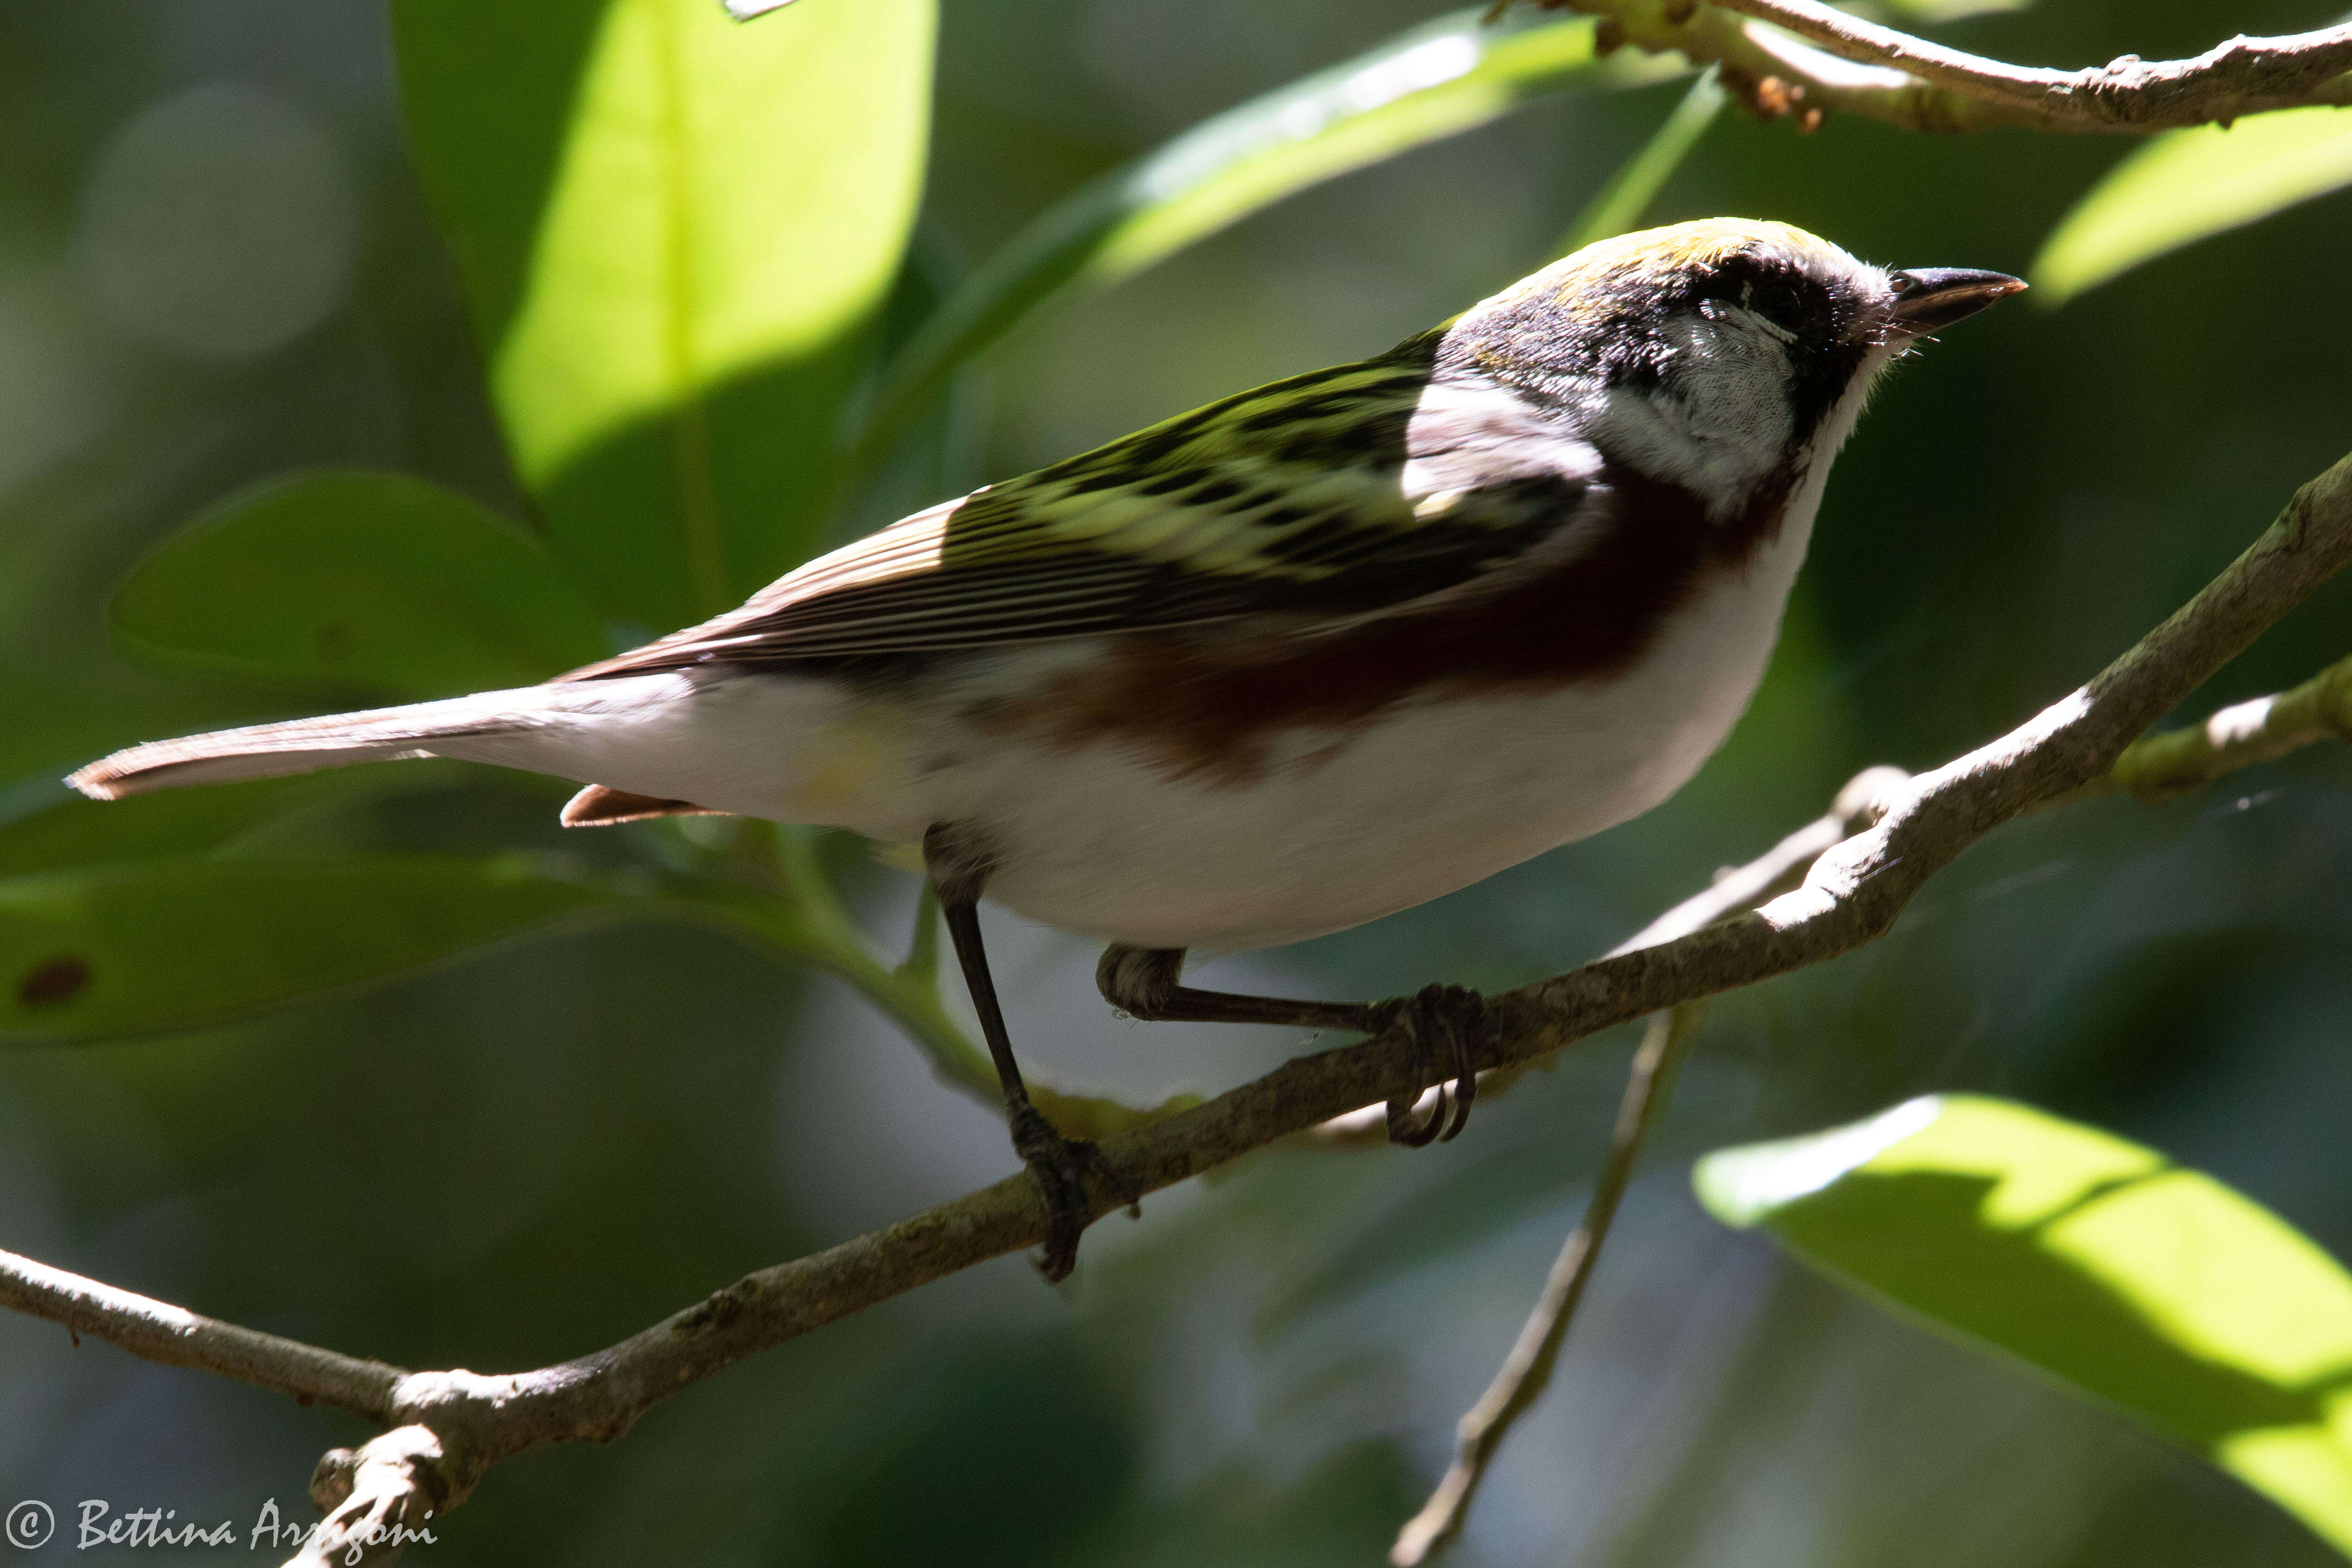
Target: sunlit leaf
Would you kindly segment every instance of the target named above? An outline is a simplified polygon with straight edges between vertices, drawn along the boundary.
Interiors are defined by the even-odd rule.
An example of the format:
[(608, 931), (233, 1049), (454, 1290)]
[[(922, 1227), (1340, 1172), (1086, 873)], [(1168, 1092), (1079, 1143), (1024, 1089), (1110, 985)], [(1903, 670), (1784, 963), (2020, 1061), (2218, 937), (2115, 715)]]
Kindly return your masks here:
[(2053, 307), (2157, 256), (2352, 184), (2352, 114), (2324, 106), (2261, 113), (2225, 128), (2211, 126), (2160, 133), (2124, 159), (2062, 219), (2029, 270), (2036, 300)]
[(1717, 1152), (1700, 1162), (1695, 1180), (1703, 1203), (1730, 1225), (1764, 1225), (1801, 1257), (1939, 1325), (2021, 1358), (2189, 1444), (2352, 1553), (2352, 1276), (2299, 1232), (2231, 1188), (2135, 1143), (2010, 1102), (1967, 1096), (1916, 1100), (1867, 1121), (1810, 1137)]
[(1535, 99), (1561, 91), (1639, 87), (1688, 73), (1681, 56), (1651, 56), (1629, 48), (1602, 58), (1594, 53), (1591, 18), (1535, 18), (1519, 12), (1496, 27), (1481, 26), (1482, 6), (1445, 15), (1350, 60), (1215, 116), (1139, 160), (1093, 181), (1035, 220), (978, 269), (893, 364), (861, 446), (870, 456), (964, 363), (988, 349), (1038, 307), (1066, 290), (1108, 285), (1303, 189), (1407, 151), (1481, 126)]
[(392, 473), (337, 472), (299, 476), (232, 498), (175, 533), (141, 564), (112, 603), (115, 627), (134, 647), (231, 673), (367, 688), (394, 697), (435, 697), (530, 684), (610, 651), (596, 611), (538, 544), (473, 501), (421, 479)]
[(0, 1042), (87, 1042), (184, 1029), (242, 1017), (299, 999), (392, 977), (521, 932), (624, 911), (638, 900), (596, 883), (553, 875), (523, 860), (386, 856), (317, 862), (191, 858), (0, 880)]
[(856, 374), (914, 216), (927, 145), (933, 0), (867, 0), (795, 5), (752, 26), (738, 26), (709, 0), (403, 0), (394, 10), (404, 105), (417, 157), (464, 273), (501, 416), (522, 477), (541, 499), (552, 535), (615, 612), (662, 628), (728, 606), (806, 552), (842, 400)]

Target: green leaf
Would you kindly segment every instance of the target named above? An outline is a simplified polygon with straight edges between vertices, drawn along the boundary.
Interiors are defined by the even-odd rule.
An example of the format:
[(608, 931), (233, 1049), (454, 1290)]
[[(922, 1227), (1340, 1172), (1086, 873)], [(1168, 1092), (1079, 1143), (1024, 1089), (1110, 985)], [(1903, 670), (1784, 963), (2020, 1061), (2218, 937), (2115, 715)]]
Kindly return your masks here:
[(333, 810), (379, 795), (448, 788), (458, 779), (529, 790), (542, 783), (559, 792), (569, 785), (501, 769), (470, 773), (467, 764), (439, 761), (411, 761), (394, 768), (354, 768), (299, 776), (162, 791), (111, 802), (84, 800), (60, 786), (37, 795), (22, 789), (0, 799), (0, 879), (194, 855), (218, 850), (250, 851), (253, 834), (281, 831), (297, 814)]
[[(0, 824), (0, 877), (16, 877), (200, 852), (215, 847), (277, 815), (290, 792), (298, 791), (309, 780), (272, 779), (184, 791), (166, 791), (110, 803), (68, 798)], [(319, 779), (338, 781), (363, 776), (364, 771), (316, 775)]]
[(109, 661), (50, 658), (38, 661), (15, 651), (0, 654), (0, 817), (18, 816), (23, 790), (51, 800), (62, 791), (61, 775), (93, 757), (156, 735), (237, 723), (249, 717), (249, 702), (200, 683), (163, 681)]
[(2352, 1555), (2352, 1276), (2299, 1232), (2231, 1188), (2135, 1143), (2010, 1102), (1968, 1096), (1916, 1100), (1862, 1123), (1804, 1138), (1717, 1152), (1698, 1163), (1695, 1184), (1706, 1207), (1734, 1226), (1766, 1226), (1801, 1257), (1942, 1327), (2019, 1357), (2195, 1447)]
[(2062, 219), (2029, 270), (2038, 300), (2053, 308), (2159, 255), (2352, 184), (2352, 114), (2324, 106), (2268, 112), (2239, 121), (2230, 128), (2212, 126), (2159, 133), (2123, 160)]
[(874, 318), (898, 268), (919, 196), (928, 131), (934, 0), (829, 0), (739, 27), (708, 0), (398, 0), (394, 25), (412, 143), (464, 276), (499, 410), (520, 475), (542, 500), (552, 538), (616, 614), (664, 628), (724, 609), (802, 557), (813, 538), (841, 403), (864, 365)]
[(478, 504), (424, 480), (391, 473), (336, 472), (297, 476), (230, 499), (168, 539), (140, 565), (112, 603), (114, 626), (131, 645), (152, 654), (228, 673), (362, 687), (398, 698), (425, 698), (528, 685), (609, 651), (596, 612), (534, 542)]
[(1474, 129), (1538, 98), (1576, 89), (1598, 90), (1645, 85), (1688, 74), (1680, 56), (1654, 57), (1631, 49), (1599, 58), (1591, 18), (1531, 20), (1519, 13), (1498, 26), (1482, 26), (1483, 5), (1440, 16), (1347, 62), (1214, 116), (1152, 153), (1095, 180), (1034, 220), (971, 277), (892, 365), (860, 442), (860, 455), (871, 461), (962, 364), (986, 351), (1043, 304), (1069, 290), (1107, 286), (1295, 193), (1413, 148)]
[(241, 1018), (295, 1000), (402, 974), (498, 940), (654, 902), (594, 882), (550, 874), (523, 859), (388, 856), (316, 862), (190, 858), (0, 880), (0, 1043), (90, 1042), (191, 1028)]

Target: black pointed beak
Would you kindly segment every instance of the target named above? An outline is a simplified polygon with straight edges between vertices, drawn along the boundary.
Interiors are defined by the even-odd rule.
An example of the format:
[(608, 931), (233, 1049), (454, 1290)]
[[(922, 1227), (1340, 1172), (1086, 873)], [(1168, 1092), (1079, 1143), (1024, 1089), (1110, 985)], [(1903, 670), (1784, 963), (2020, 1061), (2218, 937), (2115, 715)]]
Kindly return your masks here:
[(2011, 276), (1987, 270), (1940, 268), (1906, 269), (1891, 273), (1890, 281), (1895, 291), (1894, 321), (1900, 330), (1914, 334), (1937, 330), (1973, 314), (2006, 296), (2023, 290), (2027, 283)]

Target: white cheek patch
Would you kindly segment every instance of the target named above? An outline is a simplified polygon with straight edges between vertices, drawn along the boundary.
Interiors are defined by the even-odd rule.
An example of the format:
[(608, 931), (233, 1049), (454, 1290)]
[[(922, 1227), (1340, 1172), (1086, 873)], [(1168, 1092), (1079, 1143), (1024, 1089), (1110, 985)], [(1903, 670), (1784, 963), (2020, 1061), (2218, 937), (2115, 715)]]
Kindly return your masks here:
[(1790, 365), (1781, 345), (1786, 331), (1736, 306), (1712, 300), (1699, 311), (1678, 312), (1666, 325), (1666, 385), (1654, 392), (1613, 388), (1598, 398), (1592, 412), (1608, 446), (1643, 470), (1710, 498), (1710, 512), (1728, 513), (1779, 465), (1795, 429), (1789, 396)]

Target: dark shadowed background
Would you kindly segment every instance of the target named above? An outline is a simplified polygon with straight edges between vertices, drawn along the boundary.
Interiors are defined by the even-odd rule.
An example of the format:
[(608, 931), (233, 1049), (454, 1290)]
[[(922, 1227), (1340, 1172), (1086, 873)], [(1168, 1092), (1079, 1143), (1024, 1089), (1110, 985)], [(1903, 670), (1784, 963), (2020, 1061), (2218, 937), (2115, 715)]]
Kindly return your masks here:
[[(2158, 811), (2113, 801), (2020, 823), (1967, 856), (1874, 948), (1714, 1005), (1548, 1398), (1507, 1449), (1458, 1551), (1465, 1566), (2304, 1564), (2335, 1560), (2304, 1528), (2231, 1479), (2032, 1374), (1890, 1318), (1698, 1210), (1686, 1174), (1699, 1151), (1846, 1120), (1930, 1089), (2009, 1094), (2151, 1143), (2265, 1202), (2339, 1257), (2352, 1253), (2352, 762), (2321, 747)], [(1002, 1125), (950, 1090), (856, 997), (706, 932), (651, 923), (525, 941), (414, 980), (199, 1035), (0, 1054), (0, 1246), (225, 1318), (410, 1366), (519, 1370), (614, 1342), (732, 1279), (1009, 1173)], [(1624, 1031), (1576, 1049), (1430, 1152), (1263, 1155), (1091, 1232), (1077, 1279), (1058, 1291), (1005, 1258), (766, 1355), (662, 1405), (619, 1446), (545, 1452), (499, 1468), (419, 1562), (603, 1563), (1370, 1563), (1421, 1497), (1586, 1197), (1632, 1042)], [(290, 467), (404, 468), (513, 512), (520, 507), (453, 276), (405, 153), (383, 9), (362, 0), (0, 0), (0, 805), (46, 803), (59, 773), (113, 746), (285, 710), (286, 700), (128, 660), (109, 641), (106, 600), (152, 542), (229, 491)], [(2022, 300), (1966, 323), (1892, 379), (1839, 465), (1768, 685), (1727, 748), (1679, 798), (1640, 821), (1379, 925), (1208, 971), (1300, 994), (1387, 994), (1433, 980), (1508, 986), (1583, 960), (1805, 819), (1864, 764), (1932, 765), (2019, 721), (2089, 675), (2214, 573), (2352, 438), (2346, 196), (2178, 252), (2051, 312)], [(1532, 269), (1682, 89), (1558, 100), (1309, 192), (1022, 331), (982, 383), (967, 442), (919, 502), (1034, 467), (1229, 391), (1380, 349)], [(1395, 0), (946, 0), (920, 257), (950, 276), (1080, 183), (1227, 106), (1365, 48), (1435, 10)], [(292, 1518), (319, 1453), (365, 1434), (351, 1420), (0, 1316), (0, 1502), (93, 1499), (248, 1524), (269, 1496)], [(2128, 142), (2002, 133), (1940, 140), (1841, 119), (1808, 138), (1732, 113), (1716, 126), (1653, 215), (1783, 217), (1883, 263), (2025, 268), (2053, 223)], [(1084, 943), (993, 917), (1000, 985), (1044, 1078), (1141, 1097), (1233, 1084), (1297, 1048), (1288, 1034), (1119, 1022), (1096, 999)], [(1994, 56), (2068, 66), (2322, 24), (2308, 5), (2053, 0), (1937, 34)], [(386, 845), (539, 846), (554, 841), (553, 802), (450, 776), (448, 786), (283, 830)], [(2290, 685), (2350, 651), (2344, 585), (2306, 605), (2190, 707)], [(827, 850), (877, 931), (903, 931), (914, 883), (845, 839)]]

